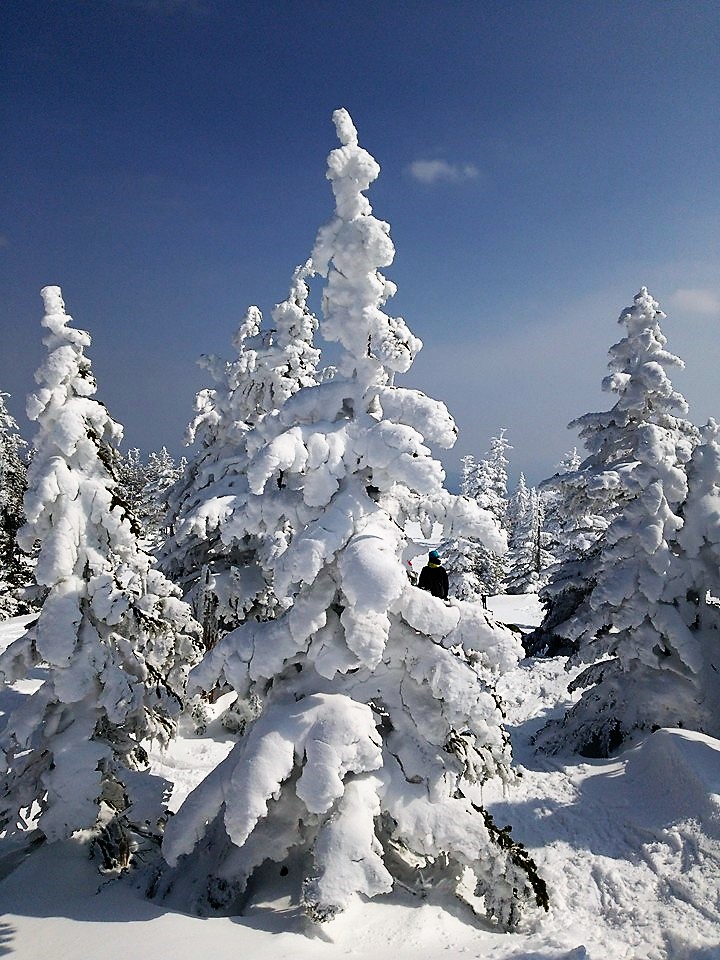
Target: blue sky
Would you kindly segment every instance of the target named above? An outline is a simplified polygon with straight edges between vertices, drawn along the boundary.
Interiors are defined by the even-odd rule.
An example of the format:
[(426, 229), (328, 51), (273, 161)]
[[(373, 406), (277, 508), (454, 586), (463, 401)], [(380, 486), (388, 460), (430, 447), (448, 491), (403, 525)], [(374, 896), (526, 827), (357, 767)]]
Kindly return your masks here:
[(398, 256), (387, 273), (400, 288), (390, 311), (402, 315), (426, 344), (405, 382), (447, 402), (461, 429), (457, 448), (444, 459), (452, 477), (464, 452), (483, 456), (491, 436), (504, 426), (513, 445), (512, 469), (538, 482), (576, 440), (565, 424), (574, 417), (612, 403), (599, 391), (609, 347), (621, 334), (615, 319), (645, 284), (665, 309), (668, 344), (688, 365), (674, 383), (687, 396), (696, 423), (720, 414), (717, 379), (720, 308), (720, 9), (715, 2), (556, 2), (268, 0), (6, 0), (0, 11), (2, 174), (0, 181), (0, 385), (26, 436), (33, 435), (21, 412), (42, 356), (40, 287), (58, 283), (76, 324), (92, 333), (91, 358), (102, 398), (133, 446), (182, 452), (182, 433), (205, 377), (194, 363), (202, 352), (232, 356), (231, 337), (246, 307), (253, 302), (266, 312), (286, 294), (293, 267), (308, 256), (317, 229), (333, 212), (324, 159), (336, 143), (330, 115), (345, 105), (383, 171), (369, 194), (376, 215), (390, 222)]

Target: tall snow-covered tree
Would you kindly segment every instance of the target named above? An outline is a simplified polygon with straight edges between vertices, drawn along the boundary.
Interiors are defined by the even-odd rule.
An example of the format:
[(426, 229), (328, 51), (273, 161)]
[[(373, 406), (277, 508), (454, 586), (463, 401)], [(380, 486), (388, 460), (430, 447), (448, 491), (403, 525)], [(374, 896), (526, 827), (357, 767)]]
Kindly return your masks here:
[(681, 661), (674, 659), (667, 665), (672, 672), (667, 693), (675, 702), (675, 712), (683, 717), (683, 725), (716, 737), (720, 737), (720, 427), (713, 419), (701, 430), (701, 441), (694, 451), (687, 468), (688, 493), (680, 512), (683, 523), (674, 543), (670, 571), (663, 593), (663, 611), (675, 638), (675, 644), (684, 651)]
[(420, 345), (402, 319), (389, 316), (383, 308), (396, 287), (379, 272), (395, 256), (388, 225), (375, 218), (364, 192), (380, 172), (377, 163), (360, 145), (348, 112), (340, 110), (333, 115), (341, 145), (328, 156), (328, 171), (336, 201), (335, 216), (318, 234), (312, 257), (314, 270), (327, 279), (323, 300), (323, 335), (339, 344), (339, 369), (334, 381), (300, 389), (264, 426), (267, 439), (248, 466), (248, 482), (259, 516), (267, 506), (269, 528), (275, 523), (276, 504), (265, 493), (278, 490), (295, 532), (283, 549), (268, 559), (278, 595), (293, 601), (275, 620), (243, 623), (211, 651), (192, 678), (203, 689), (219, 681), (237, 691), (246, 709), (247, 726), (229, 756), (187, 799), (166, 829), (163, 851), (171, 866), (155, 889), (202, 911), (237, 909), (248, 879), (263, 862), (302, 857), (308, 873), (303, 890), (304, 907), (314, 920), (330, 919), (358, 893), (370, 897), (390, 891), (395, 880), (472, 878), (488, 914), (509, 927), (527, 902), (544, 902), (544, 889), (524, 851), (497, 830), (481, 806), (476, 785), (492, 777), (511, 778), (509, 744), (493, 688), (493, 676), (516, 661), (520, 650), (511, 633), (490, 623), (479, 604), (445, 603), (411, 585), (402, 560), (407, 518), (443, 523), (448, 532), (475, 536), (500, 549), (503, 539), (492, 517), (470, 499), (453, 497), (443, 489), (443, 472), (425, 443), (452, 446), (457, 431), (444, 406), (418, 392), (393, 386), (394, 373), (407, 371)]
[(256, 437), (264, 417), (273, 418), (281, 407), (300, 388), (315, 383), (319, 351), (312, 345), (318, 322), (308, 307), (310, 264), (296, 269), (287, 299), (272, 310), (273, 329), (262, 332), (262, 314), (257, 307), (250, 307), (233, 341), (238, 358), (229, 364), (211, 356), (202, 362), (215, 381), (215, 388), (198, 395), (197, 415), (190, 429), (190, 439), (198, 440), (200, 447), (169, 496), (172, 533), (160, 554), (162, 569), (181, 586), (202, 625), (207, 648), (246, 618), (271, 616), (277, 601), (258, 561), (258, 553), (273, 551), (288, 534), (286, 519), (279, 514), (275, 530), (265, 538), (256, 536), (245, 508), (248, 501), (247, 464), (260, 439)]
[(27, 525), (18, 533), (21, 546), (41, 542), (34, 578), (47, 592), (36, 626), (0, 655), (0, 682), (13, 683), (42, 661), (48, 670), (45, 682), (8, 720), (0, 736), (0, 828), (11, 830), (32, 812), (45, 836), (52, 841), (111, 820), (118, 836), (128, 824), (154, 824), (162, 809), (163, 782), (137, 772), (148, 764), (144, 740), (168, 740), (182, 704), (187, 672), (195, 659), (197, 627), (174, 587), (151, 566), (150, 556), (140, 550), (125, 508), (115, 501), (113, 471), (121, 430), (95, 398), (96, 386), (84, 349), (90, 344), (89, 334), (71, 327), (58, 286), (42, 290), (48, 357), (35, 376), (39, 389), (28, 398), (27, 414), (38, 426), (24, 503)]
[(17, 533), (24, 521), (23, 508), (23, 497), (26, 487), (26, 466), (20, 454), (25, 442), (18, 433), (16, 421), (9, 412), (5, 403), (6, 394), (0, 392), (0, 619), (14, 616), (28, 611), (27, 603), (16, 592), (30, 583), (31, 575), (28, 557), (18, 548)]
[(521, 472), (518, 479), (518, 483), (515, 491), (512, 497), (507, 502), (506, 514), (508, 521), (508, 526), (510, 531), (509, 540), (510, 547), (512, 545), (516, 529), (520, 528), (524, 528), (528, 512), (531, 506), (531, 492), (523, 472)]
[(565, 742), (587, 755), (606, 755), (638, 730), (684, 724), (686, 718), (681, 696), (674, 696), (677, 676), (690, 668), (691, 648), (675, 630), (679, 618), (660, 602), (672, 561), (671, 543), (682, 525), (678, 512), (687, 494), (685, 467), (698, 440), (698, 430), (680, 415), (688, 411), (684, 398), (673, 389), (667, 371), (684, 367), (682, 360), (665, 350), (666, 339), (659, 326), (665, 315), (644, 287), (620, 317), (627, 335), (610, 349), (610, 372), (602, 387), (619, 397), (608, 413), (586, 415), (578, 421), (583, 439), (599, 467), (586, 487), (606, 500), (609, 489), (618, 505), (598, 554), (593, 586), (581, 610), (574, 613), (572, 632), (579, 645), (574, 661), (590, 665), (575, 682), (585, 692), (559, 726), (551, 724), (539, 737), (548, 746)]
[(168, 494), (171, 488), (183, 475), (186, 465), (185, 458), (182, 458), (180, 464), (176, 464), (174, 459), (163, 445), (159, 453), (152, 450), (148, 456), (145, 474), (145, 483), (142, 490), (142, 505), (139, 519), (143, 529), (145, 541), (148, 549), (157, 549), (165, 539), (167, 533), (166, 518), (168, 507)]

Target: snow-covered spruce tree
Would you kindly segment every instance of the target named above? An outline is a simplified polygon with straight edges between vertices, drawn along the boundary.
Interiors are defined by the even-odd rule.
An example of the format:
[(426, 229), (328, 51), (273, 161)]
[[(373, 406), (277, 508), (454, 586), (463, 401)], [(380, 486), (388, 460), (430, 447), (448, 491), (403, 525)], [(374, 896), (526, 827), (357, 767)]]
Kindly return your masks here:
[(150, 451), (147, 461), (143, 461), (139, 448), (130, 448), (126, 456), (120, 455), (115, 471), (117, 479), (116, 497), (128, 507), (129, 511), (138, 523), (144, 548), (150, 550), (157, 548), (166, 539), (165, 520), (167, 509), (167, 491), (183, 475), (186, 465), (184, 458), (178, 467), (166, 448), (162, 447), (160, 452)]
[(24, 523), (23, 498), (26, 487), (26, 466), (19, 452), (26, 444), (17, 431), (17, 423), (7, 409), (4, 398), (9, 394), (0, 393), (0, 620), (28, 612), (29, 606), (16, 592), (29, 583), (32, 575), (27, 555), (20, 550), (17, 543), (17, 532)]
[[(504, 573), (503, 551), (499, 551), (473, 537), (453, 537), (443, 542), (441, 548), (449, 578), (451, 595), (459, 599), (477, 599), (482, 596), (494, 595), (500, 592)], [(507, 460), (504, 453), (511, 448), (505, 438), (503, 429), (498, 436), (491, 439), (491, 452), (488, 458), (477, 462), (471, 455), (463, 458), (462, 494), (476, 501), (478, 505), (492, 515), (501, 531), (507, 535)]]
[(166, 518), (168, 507), (168, 491), (183, 475), (187, 464), (184, 457), (178, 465), (163, 445), (159, 453), (153, 451), (149, 452), (145, 473), (145, 483), (141, 492), (141, 504), (138, 518), (143, 528), (145, 542), (148, 549), (155, 550), (163, 543), (167, 535)]
[(191, 678), (201, 689), (219, 679), (239, 692), (249, 722), (230, 755), (192, 792), (165, 830), (163, 853), (172, 867), (159, 877), (153, 892), (200, 911), (239, 911), (248, 877), (266, 860), (282, 863), (298, 855), (309, 873), (302, 892), (306, 911), (317, 921), (330, 919), (358, 893), (370, 897), (390, 891), (396, 879), (404, 883), (473, 881), (489, 915), (511, 927), (527, 902), (546, 903), (545, 889), (525, 851), (496, 827), (477, 801), (477, 784), (491, 777), (510, 778), (509, 746), (491, 680), (516, 661), (520, 647), (509, 632), (490, 624), (479, 604), (445, 603), (411, 585), (403, 566), (404, 524), (409, 517), (443, 521), (448, 530), (475, 536), (500, 549), (503, 541), (491, 517), (471, 501), (445, 492), (442, 471), (424, 441), (451, 446), (457, 432), (444, 406), (418, 392), (393, 386), (394, 373), (407, 371), (420, 344), (401, 319), (388, 316), (382, 308), (395, 288), (378, 270), (394, 259), (388, 225), (374, 218), (364, 192), (380, 171), (376, 161), (358, 145), (356, 131), (345, 109), (333, 114), (341, 146), (328, 156), (328, 173), (336, 199), (336, 215), (319, 233), (313, 253), (313, 268), (327, 279), (323, 302), (323, 336), (340, 344), (339, 372), (333, 381), (301, 389), (280, 410), (267, 441), (250, 464), (247, 478), (259, 512), (269, 490), (284, 491), (289, 516), (302, 509), (305, 521), (272, 564), (275, 589), (293, 604), (273, 621), (245, 623), (217, 644)]
[[(477, 600), (484, 596), (497, 591), (489, 589), (492, 585), (487, 576), (489, 564), (490, 551), (481, 541), (473, 538), (457, 536), (443, 542), (440, 548), (443, 559), (443, 564), (448, 574), (450, 596), (463, 600)], [(463, 496), (472, 497), (478, 468), (478, 464), (472, 455), (467, 455), (462, 458), (462, 475), (461, 492)]]
[(233, 341), (238, 356), (231, 364), (208, 356), (201, 361), (215, 382), (215, 388), (197, 395), (197, 415), (189, 430), (189, 439), (201, 445), (169, 496), (168, 521), (173, 531), (160, 553), (161, 568), (181, 587), (203, 626), (204, 645), (210, 649), (224, 634), (249, 617), (264, 618), (272, 614), (277, 602), (257, 555), (274, 550), (290, 533), (282, 516), (268, 544), (253, 533), (246, 512), (248, 489), (246, 474), (249, 458), (259, 442), (254, 436), (265, 416), (273, 417), (289, 397), (302, 387), (315, 383), (319, 351), (312, 345), (318, 322), (309, 309), (307, 279), (312, 270), (309, 263), (295, 270), (288, 298), (272, 310), (273, 329), (261, 333), (262, 315), (258, 307), (250, 307)]
[(672, 695), (683, 702), (683, 725), (716, 737), (720, 737), (720, 426), (712, 420), (701, 430), (701, 442), (695, 449), (687, 468), (688, 493), (680, 512), (684, 523), (673, 545), (670, 573), (663, 593), (664, 613), (676, 636), (676, 644), (684, 649), (682, 664), (673, 680), (676, 688)]
[(151, 566), (150, 557), (140, 550), (125, 509), (114, 501), (114, 463), (121, 430), (93, 395), (97, 389), (84, 348), (90, 344), (89, 334), (71, 327), (58, 286), (43, 289), (48, 357), (36, 375), (39, 390), (28, 398), (28, 417), (39, 424), (24, 503), (27, 525), (18, 533), (21, 546), (42, 543), (34, 575), (47, 592), (35, 629), (10, 645), (0, 657), (0, 682), (13, 683), (42, 661), (48, 670), (46, 682), (8, 720), (0, 736), (0, 830), (24, 825), (34, 803), (38, 826), (49, 840), (66, 837), (79, 829), (113, 825), (104, 835), (123, 845), (127, 827), (154, 823), (163, 810), (164, 782), (139, 771), (148, 764), (143, 740), (168, 740), (182, 702), (188, 668), (196, 661), (197, 627), (173, 586)]
[(536, 630), (524, 637), (526, 652), (533, 656), (567, 656), (577, 650), (577, 626), (586, 602), (595, 584), (595, 573), (602, 547), (602, 538), (612, 518), (616, 513), (622, 492), (613, 479), (607, 484), (602, 463), (592, 455), (582, 464), (575, 449), (560, 462), (556, 475), (540, 483), (540, 491), (546, 506), (546, 525), (549, 536), (548, 549), (554, 560), (547, 569), (547, 582), (538, 593), (544, 608), (543, 620)]
[(517, 509), (514, 513), (513, 531), (509, 549), (505, 559), (507, 573), (504, 582), (505, 592), (511, 594), (533, 593), (539, 591), (547, 579), (547, 571), (552, 559), (547, 547), (547, 538), (544, 525), (544, 510), (542, 498), (536, 488), (527, 488), (524, 476), (521, 474), (516, 495), (510, 503), (517, 504)]
[(143, 462), (140, 450), (135, 447), (131, 447), (124, 456), (119, 450), (114, 465), (114, 472), (116, 479), (116, 495), (127, 507), (131, 515), (137, 518), (142, 507), (143, 490), (147, 481), (147, 465)]
[(544, 526), (546, 534), (546, 545), (554, 564), (564, 558), (575, 539), (575, 520), (569, 507), (564, 482), (568, 476), (577, 472), (582, 461), (575, 446), (571, 451), (567, 452), (556, 467), (556, 473), (539, 485), (538, 492), (542, 501), (544, 516)]
[(572, 625), (579, 649), (571, 661), (592, 664), (573, 683), (585, 693), (563, 720), (549, 725), (539, 734), (539, 742), (551, 749), (568, 744), (585, 755), (607, 755), (635, 732), (662, 726), (683, 726), (693, 707), (683, 694), (689, 688), (683, 679), (695, 665), (695, 649), (677, 629), (680, 620), (673, 608), (660, 602), (672, 561), (671, 544), (683, 522), (677, 514), (687, 494), (685, 467), (698, 440), (698, 429), (677, 414), (687, 412), (686, 400), (673, 389), (667, 370), (684, 366), (681, 360), (664, 349), (666, 341), (659, 324), (665, 315), (645, 287), (619, 318), (628, 334), (610, 349), (610, 373), (602, 387), (619, 395), (615, 405), (609, 413), (587, 415), (579, 421), (585, 442), (601, 468), (593, 479), (600, 490), (613, 489), (619, 508), (604, 536), (594, 575), (594, 585)]

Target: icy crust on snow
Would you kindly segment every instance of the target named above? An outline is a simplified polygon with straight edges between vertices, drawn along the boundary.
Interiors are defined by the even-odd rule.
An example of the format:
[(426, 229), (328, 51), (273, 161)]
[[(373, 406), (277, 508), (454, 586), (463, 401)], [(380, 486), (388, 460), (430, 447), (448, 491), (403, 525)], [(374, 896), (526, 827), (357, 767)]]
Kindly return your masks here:
[(34, 800), (40, 804), (39, 826), (50, 840), (62, 837), (81, 827), (92, 827), (111, 784), (123, 781), (123, 769), (141, 763), (140, 741), (155, 737), (167, 742), (179, 709), (187, 672), (196, 658), (196, 626), (173, 585), (152, 567), (150, 557), (140, 549), (125, 508), (117, 500), (113, 475), (114, 445), (122, 433), (101, 404), (91, 398), (96, 388), (84, 350), (90, 337), (69, 327), (60, 290), (52, 286), (43, 290), (49, 357), (35, 376), (41, 388), (29, 401), (28, 413), (39, 425), (25, 503), (27, 523), (18, 540), (28, 548), (37, 540), (42, 543), (35, 571), (36, 582), (49, 589), (35, 626), (0, 655), (0, 680), (13, 683), (41, 661), (50, 669), (42, 691), (30, 700), (24, 716), (11, 716), (0, 737), (5, 767), (0, 814), (0, 824), (16, 825)]

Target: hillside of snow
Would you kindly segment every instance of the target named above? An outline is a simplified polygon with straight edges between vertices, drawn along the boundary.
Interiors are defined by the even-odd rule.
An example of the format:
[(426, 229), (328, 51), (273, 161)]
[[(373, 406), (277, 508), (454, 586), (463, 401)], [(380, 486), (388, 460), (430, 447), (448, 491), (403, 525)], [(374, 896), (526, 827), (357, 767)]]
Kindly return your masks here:
[[(341, 956), (371, 957), (375, 960), (439, 960), (452, 954), (496, 960), (718, 960), (720, 956), (720, 742), (692, 731), (662, 729), (614, 759), (590, 761), (575, 757), (537, 755), (530, 742), (534, 732), (569, 700), (563, 659), (524, 661), (500, 681), (520, 777), (505, 795), (484, 795), (498, 825), (513, 822), (513, 835), (528, 846), (550, 890), (551, 912), (537, 925), (515, 934), (499, 934), (442, 891), (424, 900), (400, 889), (368, 903), (359, 901), (329, 924), (312, 926), (293, 896), (298, 877), (281, 876), (276, 865), (265, 870), (250, 890), (244, 916), (206, 920), (180, 914), (144, 898), (142, 870), (124, 878), (102, 876), (81, 839), (50, 845), (38, 843), (31, 831), (24, 847), (0, 839), (0, 954), (23, 960), (98, 958), (120, 960), (136, 956), (193, 960), (198, 956), (246, 956), (256, 960), (333, 960)], [(154, 757), (155, 768), (175, 783), (173, 806), (231, 749), (232, 736), (212, 723), (203, 737), (187, 731), (161, 756)], [(537, 622), (540, 608), (535, 595), (491, 598), (489, 605), (499, 620), (525, 628)], [(5, 713), (43, 683), (40, 669), (33, 678), (14, 685), (0, 694), (0, 712)], [(0, 624), (0, 650), (21, 633), (27, 617)]]

